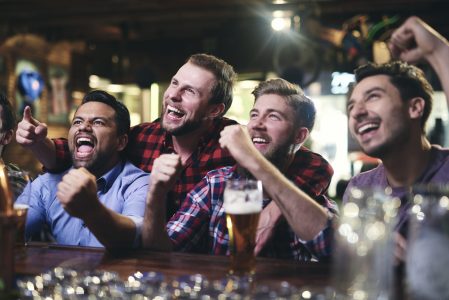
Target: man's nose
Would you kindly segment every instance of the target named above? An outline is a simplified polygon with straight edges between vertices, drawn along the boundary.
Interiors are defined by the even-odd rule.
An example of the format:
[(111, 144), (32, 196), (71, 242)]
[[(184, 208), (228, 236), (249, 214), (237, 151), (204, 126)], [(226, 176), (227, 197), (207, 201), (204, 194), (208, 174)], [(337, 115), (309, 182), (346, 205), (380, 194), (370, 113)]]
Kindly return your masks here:
[(169, 87), (168, 94), (169, 98), (173, 100), (181, 100), (181, 89), (177, 87)]
[(349, 115), (351, 117), (356, 119), (367, 114), (367, 110), (365, 105), (362, 101), (362, 103), (355, 103), (352, 108)]
[(79, 127), (79, 130), (90, 131), (92, 130), (92, 126), (91, 122), (87, 121), (85, 121), (81, 123)]
[(256, 117), (251, 119), (247, 126), (248, 128), (257, 129), (264, 129), (265, 127), (265, 118), (261, 117)]

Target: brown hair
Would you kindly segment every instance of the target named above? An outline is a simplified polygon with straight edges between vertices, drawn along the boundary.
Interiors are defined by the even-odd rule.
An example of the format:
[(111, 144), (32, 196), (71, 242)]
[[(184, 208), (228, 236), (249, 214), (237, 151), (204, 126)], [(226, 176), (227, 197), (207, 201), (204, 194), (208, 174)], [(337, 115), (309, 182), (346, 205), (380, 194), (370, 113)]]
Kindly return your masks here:
[(280, 78), (276, 79), (273, 79), (261, 82), (254, 90), (252, 93), (255, 97), (255, 103), (260, 96), (268, 94), (275, 94), (281, 96), (283, 96), (286, 102), (293, 110), (295, 114), (295, 125), (297, 128), (302, 127), (306, 127), (310, 132), (313, 128), (315, 120), (316, 110), (313, 101), (305, 95), (302, 89), (298, 86)]
[(215, 85), (212, 87), (211, 92), (212, 95), (210, 101), (211, 104), (218, 104), (222, 103), (226, 106), (222, 114), (223, 116), (227, 111), (232, 104), (233, 96), (233, 86), (236, 76), (232, 66), (227, 63), (223, 60), (216, 57), (212, 55), (204, 54), (194, 54), (188, 58), (187, 62), (189, 62), (197, 66), (209, 71), (215, 75), (216, 81)]

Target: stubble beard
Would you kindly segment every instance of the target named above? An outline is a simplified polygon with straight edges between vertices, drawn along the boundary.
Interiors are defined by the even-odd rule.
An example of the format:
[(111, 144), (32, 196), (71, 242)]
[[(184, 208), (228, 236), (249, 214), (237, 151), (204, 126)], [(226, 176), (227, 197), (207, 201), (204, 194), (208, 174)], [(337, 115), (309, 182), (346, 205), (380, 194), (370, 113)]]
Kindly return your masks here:
[(370, 149), (366, 149), (362, 147), (364, 153), (369, 156), (383, 160), (386, 157), (395, 151), (395, 149), (402, 148), (397, 145), (405, 145), (409, 139), (409, 134), (407, 126), (402, 126), (398, 128), (393, 132), (390, 131), (391, 135), (381, 144)]
[(106, 157), (106, 155), (100, 155), (96, 152), (89, 161), (81, 160), (76, 160), (74, 154), (72, 154), (73, 167), (78, 168), (83, 167), (93, 174), (97, 174), (101, 173), (101, 171), (108, 163), (110, 159), (110, 157)]
[(173, 135), (174, 136), (182, 136), (190, 133), (195, 131), (200, 128), (203, 124), (203, 120), (186, 121), (185, 123), (179, 126), (174, 128), (170, 128), (164, 125), (163, 117), (161, 120), (162, 128)]
[[(294, 154), (293, 148), (295, 147), (294, 142), (294, 136), (292, 133), (284, 143), (267, 151), (266, 153), (263, 153), (263, 156), (278, 169), (281, 171), (285, 171), (291, 161)], [(237, 171), (240, 175), (246, 178), (254, 179), (254, 175), (253, 175), (248, 171), (240, 166), (238, 166)]]

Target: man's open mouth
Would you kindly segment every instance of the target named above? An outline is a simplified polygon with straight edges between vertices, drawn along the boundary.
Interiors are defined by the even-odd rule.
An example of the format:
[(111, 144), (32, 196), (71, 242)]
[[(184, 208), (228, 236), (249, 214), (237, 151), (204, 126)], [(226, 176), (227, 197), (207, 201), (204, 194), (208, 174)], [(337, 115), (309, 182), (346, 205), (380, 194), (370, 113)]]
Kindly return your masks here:
[(184, 112), (179, 109), (169, 105), (167, 105), (167, 115), (168, 115), (173, 118), (182, 118), (185, 114)]
[(252, 140), (253, 144), (268, 144), (268, 140), (264, 138), (260, 137), (253, 137)]
[(76, 148), (77, 156), (80, 157), (84, 157), (88, 156), (93, 152), (94, 148), (94, 141), (92, 137), (88, 137), (84, 136), (82, 137), (80, 137), (76, 138)]
[(380, 125), (378, 122), (370, 122), (362, 125), (357, 128), (357, 132), (360, 136), (361, 135), (368, 133), (377, 129), (381, 126)]

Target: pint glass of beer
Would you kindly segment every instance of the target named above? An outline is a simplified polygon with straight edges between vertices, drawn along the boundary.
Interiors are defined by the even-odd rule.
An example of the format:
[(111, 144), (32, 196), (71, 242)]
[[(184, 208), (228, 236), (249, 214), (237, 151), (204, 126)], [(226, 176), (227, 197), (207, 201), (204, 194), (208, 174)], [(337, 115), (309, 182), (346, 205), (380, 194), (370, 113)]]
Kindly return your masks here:
[(232, 179), (227, 181), (224, 194), (224, 208), (226, 215), (226, 222), (229, 234), (230, 258), (231, 262), (229, 274), (240, 276), (250, 276), (254, 274), (255, 270), (255, 258), (254, 253), (256, 232), (259, 218), (262, 207), (263, 196), (262, 185), (260, 181), (244, 179)]

